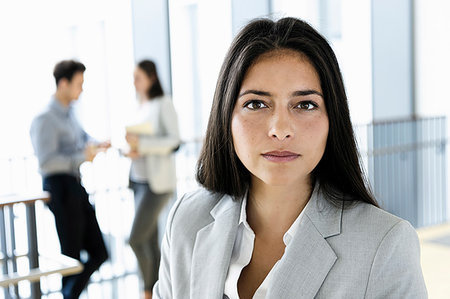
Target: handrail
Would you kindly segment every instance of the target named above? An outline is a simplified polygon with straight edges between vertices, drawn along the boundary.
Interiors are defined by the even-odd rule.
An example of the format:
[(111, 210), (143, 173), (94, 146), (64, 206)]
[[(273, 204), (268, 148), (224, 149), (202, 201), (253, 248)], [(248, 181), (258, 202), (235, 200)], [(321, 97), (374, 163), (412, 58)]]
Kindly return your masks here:
[(11, 206), (18, 203), (31, 204), (39, 200), (46, 202), (50, 200), (50, 194), (45, 191), (40, 192), (42, 193), (32, 194), (15, 194), (1, 195), (0, 198), (0, 208), (4, 207), (5, 206)]
[(60, 274), (64, 276), (76, 274), (81, 272), (84, 266), (77, 260), (64, 255), (57, 255), (52, 257), (48, 257), (40, 255), (39, 257), (40, 261), (40, 265), (39, 268), (33, 268), (28, 270), (28, 273), (12, 273), (0, 275), (0, 287), (5, 287), (16, 284), (20, 281), (26, 280), (32, 282), (38, 282), (41, 277), (53, 274)]
[[(33, 194), (16, 194), (0, 195), (0, 226), (1, 236), (0, 240), (2, 245), (2, 266), (4, 274), (0, 276), (0, 285), (4, 287), (22, 280), (27, 280), (31, 281), (31, 298), (41, 298), (40, 284), (39, 280), (41, 276), (54, 272), (42, 271), (39, 265), (39, 261), (40, 257), (38, 251), (37, 238), (36, 223), (35, 202), (41, 200), (44, 202), (50, 200), (50, 194), (46, 191)], [(14, 256), (15, 244), (13, 213), (12, 206), (22, 203), (26, 204), (28, 245), (28, 257), (29, 269), (28, 274), (23, 275), (17, 272), (16, 260)], [(10, 233), (12, 251), (9, 255), (6, 248), (7, 241), (6, 238), (6, 232), (4, 214), (5, 207), (10, 211), (10, 223), (9, 227)], [(12, 259), (12, 271), (11, 273), (6, 261)], [(5, 297), (9, 299), (8, 288), (5, 288)], [(53, 270), (60, 270), (65, 268), (61, 266)]]

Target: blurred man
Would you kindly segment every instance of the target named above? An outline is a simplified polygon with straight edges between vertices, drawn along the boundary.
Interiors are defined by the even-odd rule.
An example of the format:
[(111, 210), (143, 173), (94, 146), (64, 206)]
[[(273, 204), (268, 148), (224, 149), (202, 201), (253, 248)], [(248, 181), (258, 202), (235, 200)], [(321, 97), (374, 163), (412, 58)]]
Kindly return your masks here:
[(86, 250), (89, 256), (87, 261), (83, 262), (84, 268), (80, 274), (64, 277), (62, 290), (64, 298), (78, 298), (80, 294), (87, 284), (91, 275), (108, 257), (100, 229), (93, 208), (89, 202), (87, 193), (80, 182), (79, 166), (85, 161), (92, 161), (99, 149), (109, 147), (108, 143), (95, 145), (89, 136), (82, 128), (74, 116), (71, 104), (78, 99), (82, 91), (85, 67), (82, 63), (67, 59), (56, 64), (53, 74), (56, 81), (56, 91), (45, 111), (36, 117), (32, 123), (30, 133), (34, 150), (39, 162), (39, 170), (43, 178), (43, 189), (50, 193), (51, 199), (48, 205), (54, 216), (62, 253), (73, 258), (80, 260), (80, 250)]

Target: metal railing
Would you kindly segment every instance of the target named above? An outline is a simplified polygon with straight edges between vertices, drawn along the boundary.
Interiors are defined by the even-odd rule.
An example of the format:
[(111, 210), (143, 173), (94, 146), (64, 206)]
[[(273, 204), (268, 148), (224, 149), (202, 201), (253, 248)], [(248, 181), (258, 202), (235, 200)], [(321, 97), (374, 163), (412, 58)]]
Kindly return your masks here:
[[(140, 283), (137, 266), (134, 254), (128, 244), (128, 238), (134, 216), (134, 201), (132, 192), (128, 188), (128, 175), (130, 162), (127, 158), (121, 157), (118, 150), (113, 149), (101, 154), (91, 163), (86, 163), (81, 166), (81, 170), (83, 177), (83, 183), (90, 196), (90, 201), (94, 204), (98, 221), (103, 234), (110, 257), (92, 277), (87, 291), (82, 294), (82, 298), (122, 298), (139, 297)], [(41, 179), (37, 171), (37, 162), (34, 156), (0, 159), (0, 179), (7, 183), (0, 185), (0, 194), (7, 194), (25, 192), (38, 192), (42, 190)], [(194, 170), (201, 144), (201, 140), (194, 140), (183, 144), (176, 154), (177, 164), (177, 193), (182, 194), (197, 188), (194, 177)], [(49, 256), (59, 253), (59, 245), (53, 216), (47, 207), (41, 203), (36, 205), (37, 240), (39, 252)], [(27, 224), (26, 213), (21, 205), (8, 210), (7, 220), (15, 223), (14, 250), (26, 254), (28, 248), (26, 233), (23, 229)], [(41, 279), (41, 289), (44, 299), (61, 289), (60, 276), (51, 275)], [(20, 298), (26, 298), (31, 295), (30, 284), (26, 282), (20, 282), (14, 293)], [(160, 231), (164, 230), (167, 215), (176, 197), (174, 196), (162, 213), (159, 223)], [(6, 298), (6, 292), (0, 292), (0, 299)], [(21, 265), (14, 264), (15, 269), (20, 271)], [(0, 243), (0, 253), (6, 245)], [(4, 249), (10, 251), (10, 247)]]
[(446, 117), (433, 117), (429, 118), (412, 119), (375, 123), (367, 125), (368, 145), (367, 155), (368, 161), (369, 177), (377, 198), (384, 209), (409, 221), (413, 226), (418, 227), (438, 224), (447, 220), (447, 196), (446, 192), (447, 184), (447, 161), (446, 154), (447, 146)]

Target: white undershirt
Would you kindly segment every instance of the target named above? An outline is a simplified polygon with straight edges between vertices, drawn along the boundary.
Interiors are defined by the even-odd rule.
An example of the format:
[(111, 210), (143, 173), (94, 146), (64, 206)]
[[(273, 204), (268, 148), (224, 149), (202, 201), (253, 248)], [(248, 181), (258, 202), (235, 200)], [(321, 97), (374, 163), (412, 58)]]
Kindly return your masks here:
[[(239, 299), (237, 285), (241, 272), (249, 263), (251, 259), (254, 247), (255, 235), (247, 221), (246, 209), (247, 201), (247, 195), (243, 201), (241, 207), (239, 225), (232, 253), (231, 261), (229, 267), (224, 289), (224, 298), (235, 299)], [(279, 261), (277, 261), (255, 293), (252, 299), (260, 299), (265, 298), (270, 283), (271, 277), (278, 264)], [(306, 208), (306, 206), (284, 235), (283, 238), (283, 242), (287, 247), (298, 229), (298, 228), (303, 212)]]

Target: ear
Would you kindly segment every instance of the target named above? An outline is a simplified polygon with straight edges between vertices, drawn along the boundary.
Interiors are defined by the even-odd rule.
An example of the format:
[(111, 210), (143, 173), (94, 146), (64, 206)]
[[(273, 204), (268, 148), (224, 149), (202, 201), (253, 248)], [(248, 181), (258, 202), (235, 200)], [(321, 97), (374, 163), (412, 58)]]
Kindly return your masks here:
[(69, 81), (68, 82), (67, 78), (63, 78), (59, 80), (57, 87), (58, 89), (63, 88), (64, 88), (68, 85)]

